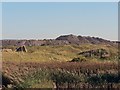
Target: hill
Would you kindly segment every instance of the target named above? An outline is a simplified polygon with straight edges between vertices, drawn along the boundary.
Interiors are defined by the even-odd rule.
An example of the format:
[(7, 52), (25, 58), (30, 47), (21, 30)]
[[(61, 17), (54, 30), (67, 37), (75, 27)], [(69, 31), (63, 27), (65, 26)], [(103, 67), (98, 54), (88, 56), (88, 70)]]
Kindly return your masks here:
[(64, 35), (60, 36), (55, 39), (51, 39), (37, 40), (4, 40), (0, 41), (1, 43), (2, 41), (2, 45), (3, 47), (6, 46), (19, 46), (23, 45), (30, 46), (41, 46), (56, 45), (63, 45), (76, 44), (74, 45), (88, 44), (88, 43), (91, 44), (103, 44), (116, 45), (117, 42), (113, 41), (115, 42), (107, 40), (101, 38), (95, 37), (85, 36), (87, 37), (83, 36), (78, 36), (70, 34), (71, 35)]

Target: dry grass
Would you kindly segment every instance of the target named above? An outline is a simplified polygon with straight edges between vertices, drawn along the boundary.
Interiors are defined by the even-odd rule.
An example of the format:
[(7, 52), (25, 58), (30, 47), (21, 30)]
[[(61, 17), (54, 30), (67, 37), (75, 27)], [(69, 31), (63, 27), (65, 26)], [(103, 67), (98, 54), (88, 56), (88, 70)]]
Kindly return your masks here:
[(27, 53), (23, 53), (13, 52), (15, 51), (11, 52), (2, 52), (2, 60), (5, 61), (10, 61), (14, 62), (12, 61), (21, 62), (19, 61), (26, 62), (44, 62), (48, 61), (46, 62), (61, 61), (59, 62), (64, 61), (69, 61), (73, 59), (74, 58), (79, 56), (78, 54), (79, 52), (89, 50), (101, 48), (105, 49), (109, 52), (110, 52), (112, 56), (116, 55), (118, 50), (117, 48), (111, 46), (105, 45), (96, 45), (87, 44), (83, 45), (79, 45), (81, 46), (73, 45), (57, 46), (37, 46), (27, 47), (28, 51)]
[[(35, 62), (23, 62), (20, 64), (21, 63), (9, 62), (3, 62), (4, 66), (3, 67), (3, 71), (4, 75), (6, 75), (18, 84), (22, 83), (22, 86), (27, 87), (32, 87), (30, 88), (37, 87), (38, 89), (38, 85), (39, 83), (39, 88), (44, 87), (45, 87), (46, 83), (50, 84), (47, 86), (53, 88), (53, 84), (56, 83), (50, 79), (54, 72), (57, 75), (59, 75), (60, 72), (63, 73), (62, 75), (65, 73), (69, 73), (68, 74), (72, 73), (79, 76), (83, 75), (83, 79), (87, 78), (92, 75), (108, 74), (117, 74), (118, 72), (118, 63), (116, 62), (109, 62), (105, 61), (107, 62), (84, 62), (80, 63), (72, 62), (45, 62), (47, 63), (41, 62), (42, 63)], [(63, 77), (65, 77), (64, 76), (60, 76)], [(43, 81), (41, 81), (42, 79)], [(42, 82), (44, 81), (44, 83)]]
[[(3, 68), (3, 74), (5, 75), (14, 81), (17, 85), (21, 84), (21, 87), (32, 87), (43, 88), (41, 87), (45, 88), (47, 83), (49, 88), (50, 87), (52, 88), (55, 86), (52, 84), (56, 83), (51, 79), (51, 73), (55, 72), (55, 74), (58, 73), (57, 75), (59, 74), (58, 71), (65, 72), (66, 75), (66, 72), (70, 72), (69, 76), (70, 75), (71, 77), (71, 73), (74, 73), (76, 75), (82, 75), (86, 77), (89, 77), (89, 75), (96, 75), (108, 73), (111, 74), (111, 73), (116, 74), (118, 73), (118, 62), (112, 58), (111, 60), (106, 60), (102, 61), (94, 58), (88, 58), (86, 62), (65, 62), (71, 60), (74, 58), (79, 57), (78, 53), (82, 51), (90, 50), (95, 49), (102, 48), (107, 50), (113, 56), (117, 55), (118, 49), (119, 48), (111, 46), (105, 45), (96, 45), (87, 44), (83, 45), (79, 45), (81, 46), (74, 45), (56, 46), (37, 46), (27, 47), (28, 51), (27, 53), (14, 52), (2, 52)], [(27, 75), (31, 75), (30, 77)], [(43, 81), (41, 81), (42, 80), (43, 78)], [(39, 76), (38, 74), (39, 72)], [(61, 77), (63, 77), (62, 75)], [(44, 73), (45, 72), (47, 73)], [(42, 75), (43, 74), (45, 75)], [(41, 78), (42, 76), (42, 79)], [(40, 79), (40, 82), (39, 81)]]

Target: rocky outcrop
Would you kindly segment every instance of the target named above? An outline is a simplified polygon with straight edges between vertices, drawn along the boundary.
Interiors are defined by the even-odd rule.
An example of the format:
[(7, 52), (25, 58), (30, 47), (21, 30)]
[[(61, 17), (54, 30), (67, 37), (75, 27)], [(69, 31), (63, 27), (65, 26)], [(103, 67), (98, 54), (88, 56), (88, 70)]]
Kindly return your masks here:
[(27, 50), (25, 46), (21, 46), (17, 48), (16, 51), (17, 52), (27, 52)]
[(108, 50), (102, 49), (95, 49), (97, 50), (92, 50), (81, 52), (80, 51), (79, 55), (83, 55), (85, 57), (93, 57), (102, 58), (106, 58), (110, 57), (110, 54), (106, 51)]

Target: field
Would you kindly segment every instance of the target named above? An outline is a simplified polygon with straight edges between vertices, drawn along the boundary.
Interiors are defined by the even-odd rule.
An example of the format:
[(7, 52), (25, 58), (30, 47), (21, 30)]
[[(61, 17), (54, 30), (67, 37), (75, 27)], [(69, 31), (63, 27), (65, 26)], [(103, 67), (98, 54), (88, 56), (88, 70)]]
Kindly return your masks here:
[[(118, 72), (119, 67), (118, 66), (118, 49), (117, 47), (103, 44), (99, 45), (87, 44), (83, 44), (85, 45), (74, 45), (54, 46), (32, 46), (26, 47), (28, 51), (29, 52), (15, 52), (15, 46), (2, 47), (5, 48), (9, 48), (13, 50), (14, 51), (6, 52), (2, 52), (3, 69), (2, 74), (4, 80), (3, 85), (4, 83), (4, 87), (23, 88), (101, 88), (99, 87), (106, 88), (119, 88), (120, 86), (120, 78)], [(107, 50), (105, 51), (109, 52), (110, 56), (106, 58), (86, 57), (79, 55), (80, 52), (98, 49), (102, 49), (100, 48)], [(73, 59), (77, 61), (72, 62)]]

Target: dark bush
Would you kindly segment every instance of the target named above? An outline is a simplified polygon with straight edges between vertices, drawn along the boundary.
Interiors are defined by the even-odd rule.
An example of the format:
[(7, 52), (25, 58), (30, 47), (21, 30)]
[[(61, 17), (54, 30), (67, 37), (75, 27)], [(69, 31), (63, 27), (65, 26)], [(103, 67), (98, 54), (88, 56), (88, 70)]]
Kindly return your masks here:
[(74, 58), (69, 62), (82, 62), (87, 61), (85, 57), (80, 57), (76, 58)]
[(52, 72), (52, 77), (51, 77), (54, 82), (56, 83), (56, 87), (58, 88), (62, 85), (65, 84), (67, 88), (68, 87), (69, 89), (70, 86), (68, 85), (73, 84), (71, 85), (78, 83), (82, 81), (82, 78), (79, 76), (75, 74), (68, 71), (57, 71), (53, 73)]
[(119, 83), (120, 82), (120, 78), (118, 74), (105, 74), (107, 73), (103, 74), (92, 76), (89, 77), (88, 80), (89, 83), (94, 84), (107, 83)]

